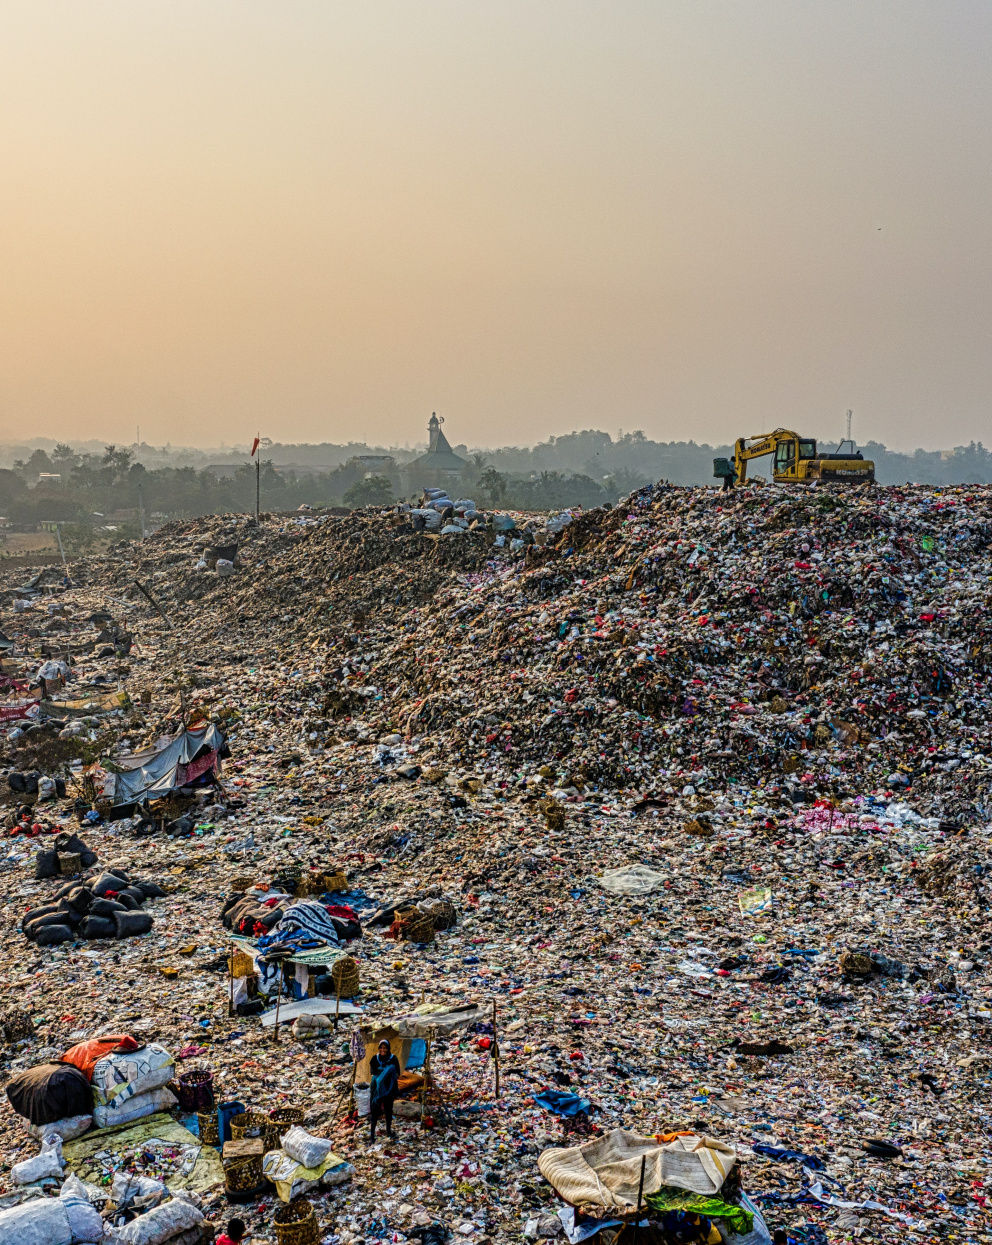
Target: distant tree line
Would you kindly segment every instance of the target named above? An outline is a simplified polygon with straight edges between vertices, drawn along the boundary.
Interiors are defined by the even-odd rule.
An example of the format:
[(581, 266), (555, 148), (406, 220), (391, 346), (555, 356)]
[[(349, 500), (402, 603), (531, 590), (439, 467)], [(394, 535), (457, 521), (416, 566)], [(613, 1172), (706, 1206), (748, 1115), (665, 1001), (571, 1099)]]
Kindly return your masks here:
[[(691, 442), (654, 442), (638, 431), (617, 435), (588, 429), (553, 438), (531, 447), (508, 447), (472, 454), (459, 445), (467, 463), (459, 476), (437, 476), (406, 465), (411, 452), (396, 450), (370, 473), (360, 458), (367, 446), (270, 446), (260, 470), (263, 510), (289, 511), (301, 507), (381, 505), (418, 496), (423, 487), (436, 485), (488, 507), (545, 510), (612, 503), (644, 484), (662, 479), (681, 485), (713, 484), (712, 459), (732, 454), (732, 445), (712, 446)], [(81, 548), (94, 539), (93, 532), (112, 522), (121, 534), (136, 534), (139, 488), (147, 520), (156, 521), (215, 513), (250, 512), (255, 507), (256, 467), (251, 461), (198, 469), (191, 466), (144, 467), (131, 448), (108, 445), (101, 454), (75, 452), (69, 444), (57, 444), (51, 452), (39, 449), (9, 469), (0, 469), (0, 514), (14, 524), (31, 526), (48, 520), (62, 524), (63, 538)], [(949, 452), (919, 450), (911, 454), (899, 454), (871, 441), (862, 452), (875, 461), (878, 483), (992, 484), (992, 452), (977, 441)], [(308, 460), (308, 448), (315, 452), (309, 461), (326, 460), (334, 449), (353, 451), (347, 459), (311, 475), (278, 465), (279, 456)]]

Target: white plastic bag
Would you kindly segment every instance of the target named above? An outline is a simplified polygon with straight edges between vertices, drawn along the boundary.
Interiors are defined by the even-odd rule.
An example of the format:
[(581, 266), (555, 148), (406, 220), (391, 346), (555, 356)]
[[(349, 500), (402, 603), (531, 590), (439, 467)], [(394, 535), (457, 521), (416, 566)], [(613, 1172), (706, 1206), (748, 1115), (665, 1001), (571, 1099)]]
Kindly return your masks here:
[(295, 1124), (281, 1139), (282, 1148), (290, 1157), (310, 1170), (320, 1166), (332, 1149), (331, 1141), (313, 1136)]
[(128, 1245), (159, 1245), (163, 1242), (202, 1223), (204, 1219), (203, 1213), (189, 1202), (179, 1199), (173, 1199), (136, 1218), (119, 1230), (118, 1239)]
[(178, 1103), (175, 1094), (163, 1087), (124, 1101), (120, 1107), (101, 1105), (94, 1107), (93, 1117), (94, 1125), (98, 1128), (107, 1128), (119, 1124), (128, 1123), (161, 1110), (167, 1110)]
[(83, 1114), (63, 1119), (42, 1125), (27, 1124), (27, 1130), (30, 1135), (41, 1141), (46, 1140), (49, 1136), (57, 1134), (64, 1142), (72, 1140), (80, 1136), (92, 1126), (92, 1114)]
[(225, 578), (233, 575), (235, 571), (234, 563), (226, 559), (218, 559), (216, 563), (216, 576)]
[(118, 1171), (113, 1178), (110, 1195), (111, 1199), (118, 1207), (122, 1207), (139, 1198), (146, 1207), (154, 1205), (166, 1196), (165, 1184), (152, 1178)]
[(56, 1134), (46, 1139), (39, 1154), (16, 1164), (11, 1168), (11, 1180), (17, 1184), (26, 1184), (47, 1178), (62, 1178), (62, 1138)]
[(104, 1222), (100, 1213), (91, 1202), (85, 1185), (74, 1173), (70, 1173), (63, 1185), (60, 1194), (60, 1200), (65, 1208), (74, 1242), (98, 1242), (104, 1234)]
[(174, 1066), (174, 1058), (164, 1047), (156, 1043), (150, 1043), (137, 1051), (112, 1053), (97, 1061), (91, 1077), (95, 1099), (99, 1103), (122, 1102), (163, 1086), (172, 1078)]
[(0, 1245), (71, 1245), (73, 1237), (65, 1206), (59, 1198), (34, 1198), (6, 1211), (0, 1212)]

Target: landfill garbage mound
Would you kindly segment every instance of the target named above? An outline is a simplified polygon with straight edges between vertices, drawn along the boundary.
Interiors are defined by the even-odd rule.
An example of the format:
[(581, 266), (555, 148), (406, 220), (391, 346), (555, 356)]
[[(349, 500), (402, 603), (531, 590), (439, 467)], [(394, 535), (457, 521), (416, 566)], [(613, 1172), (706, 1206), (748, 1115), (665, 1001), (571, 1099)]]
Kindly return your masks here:
[(657, 485), (591, 513), (488, 515), (442, 496), (415, 508), (170, 522), (151, 538), (34, 574), (0, 569), (0, 803), (7, 832), (0, 865), (7, 947), (0, 1055), (11, 1106), (1, 1114), (0, 1229), (74, 1241), (71, 1212), (97, 1210), (123, 1240), (207, 1240), (238, 1216), (257, 1239), (301, 1242), (589, 1240), (644, 1230), (656, 1241), (767, 1241), (779, 1226), (795, 1241), (987, 1239), (990, 993), (992, 488), (845, 488), (753, 485), (730, 492)]

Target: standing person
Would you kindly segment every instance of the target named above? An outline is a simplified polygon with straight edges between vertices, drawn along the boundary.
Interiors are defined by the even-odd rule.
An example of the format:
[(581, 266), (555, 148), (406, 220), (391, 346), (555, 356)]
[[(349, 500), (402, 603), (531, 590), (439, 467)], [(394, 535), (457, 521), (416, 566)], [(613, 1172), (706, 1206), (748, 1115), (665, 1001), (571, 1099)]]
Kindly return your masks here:
[(371, 1091), (370, 1144), (374, 1142), (377, 1122), (384, 1114), (388, 1138), (393, 1138), (392, 1122), (393, 1118), (393, 1104), (397, 1094), (400, 1069), (398, 1058), (391, 1053), (389, 1043), (385, 1040), (380, 1040), (377, 1052), (370, 1061), (370, 1072), (372, 1079)]

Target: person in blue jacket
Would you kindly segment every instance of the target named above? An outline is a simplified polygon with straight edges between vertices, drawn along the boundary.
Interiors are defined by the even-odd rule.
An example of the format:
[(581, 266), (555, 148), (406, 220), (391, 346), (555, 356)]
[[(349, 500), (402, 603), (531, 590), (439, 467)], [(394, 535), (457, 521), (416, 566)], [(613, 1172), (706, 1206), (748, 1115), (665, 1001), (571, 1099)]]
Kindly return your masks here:
[(371, 1089), (370, 1144), (375, 1140), (376, 1127), (379, 1119), (384, 1115), (388, 1137), (393, 1139), (393, 1105), (397, 1095), (400, 1070), (398, 1058), (391, 1053), (389, 1043), (385, 1040), (381, 1040), (378, 1046), (377, 1054), (372, 1056), (370, 1063)]

